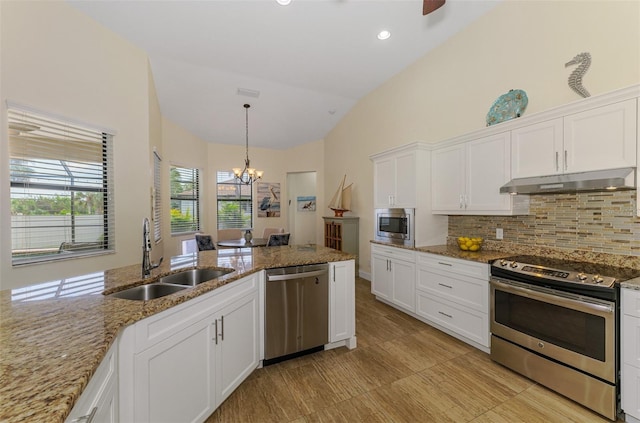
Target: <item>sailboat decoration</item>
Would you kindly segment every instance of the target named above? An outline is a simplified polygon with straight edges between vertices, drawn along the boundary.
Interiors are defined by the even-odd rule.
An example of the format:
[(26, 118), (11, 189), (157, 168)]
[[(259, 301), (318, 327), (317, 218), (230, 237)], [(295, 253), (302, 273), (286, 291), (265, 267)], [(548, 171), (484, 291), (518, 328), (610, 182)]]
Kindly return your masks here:
[(335, 212), (335, 217), (342, 217), (344, 212), (351, 210), (351, 193), (352, 183), (345, 187), (346, 176), (345, 174), (337, 190), (331, 200), (328, 207)]

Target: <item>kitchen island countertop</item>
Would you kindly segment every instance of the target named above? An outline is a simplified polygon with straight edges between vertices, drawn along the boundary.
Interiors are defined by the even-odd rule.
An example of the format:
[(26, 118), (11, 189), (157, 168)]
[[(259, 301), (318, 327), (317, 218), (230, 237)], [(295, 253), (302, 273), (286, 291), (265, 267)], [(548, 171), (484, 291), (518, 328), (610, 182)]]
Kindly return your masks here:
[[(295, 246), (206, 251), (194, 254), (174, 257), (153, 271), (150, 278), (141, 279), (141, 265), (133, 265), (71, 278), (61, 279), (27, 287), (0, 291), (0, 408), (0, 421), (7, 423), (18, 422), (63, 422), (122, 328), (147, 317), (256, 272), (270, 268), (350, 260), (356, 256), (320, 246)], [(169, 296), (150, 301), (131, 301), (102, 295), (133, 286), (154, 282), (158, 276), (196, 267), (201, 268), (232, 268), (236, 271), (219, 278)], [(80, 284), (86, 291), (73, 290)]]

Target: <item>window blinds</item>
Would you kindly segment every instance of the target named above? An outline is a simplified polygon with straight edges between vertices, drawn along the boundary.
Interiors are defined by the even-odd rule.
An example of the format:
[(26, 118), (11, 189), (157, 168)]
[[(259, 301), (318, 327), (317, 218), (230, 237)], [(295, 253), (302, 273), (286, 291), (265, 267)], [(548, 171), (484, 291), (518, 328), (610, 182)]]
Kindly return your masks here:
[(228, 171), (219, 171), (217, 174), (217, 225), (218, 229), (225, 229), (232, 228), (247, 229), (252, 228), (252, 184), (248, 185), (238, 182), (232, 172)]
[(112, 134), (30, 111), (13, 107), (8, 110), (11, 210), (12, 261), (14, 265), (103, 253), (114, 249), (114, 227), (112, 169)]
[(172, 167), (170, 175), (171, 187), (171, 234), (190, 232), (195, 232), (200, 230), (200, 217), (199, 200), (200, 196), (199, 183), (199, 169), (176, 167)]
[(156, 244), (162, 240), (161, 232), (162, 224), (161, 217), (162, 219), (161, 175), (161, 162), (162, 160), (158, 154), (154, 150), (154, 175), (153, 208), (153, 217), (154, 239)]

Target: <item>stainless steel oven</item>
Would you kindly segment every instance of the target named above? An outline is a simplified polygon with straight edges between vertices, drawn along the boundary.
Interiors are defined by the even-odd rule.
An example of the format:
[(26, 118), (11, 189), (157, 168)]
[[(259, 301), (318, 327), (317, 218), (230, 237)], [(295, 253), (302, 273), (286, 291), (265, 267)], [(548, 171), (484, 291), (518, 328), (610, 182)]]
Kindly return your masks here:
[(586, 406), (614, 421), (618, 412), (619, 382), (619, 288), (616, 282), (632, 278), (638, 271), (530, 256), (521, 256), (495, 261), (491, 267), (491, 358), (496, 361)]
[(412, 247), (416, 246), (415, 245), (414, 214), (414, 209), (404, 208), (393, 208), (389, 209), (375, 209), (375, 240), (385, 242)]

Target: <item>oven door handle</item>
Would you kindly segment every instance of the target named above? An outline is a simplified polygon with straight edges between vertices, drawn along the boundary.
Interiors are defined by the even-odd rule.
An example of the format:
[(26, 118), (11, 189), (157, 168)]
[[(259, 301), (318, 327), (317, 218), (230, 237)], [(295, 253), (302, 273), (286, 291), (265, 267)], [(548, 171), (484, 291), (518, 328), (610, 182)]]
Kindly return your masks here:
[(597, 313), (601, 315), (609, 315), (614, 314), (615, 308), (613, 304), (602, 300), (592, 299), (579, 295), (526, 284), (515, 283), (508, 281), (491, 278), (490, 283), (493, 287), (502, 291), (553, 304), (563, 307), (569, 307), (575, 310), (592, 314)]

